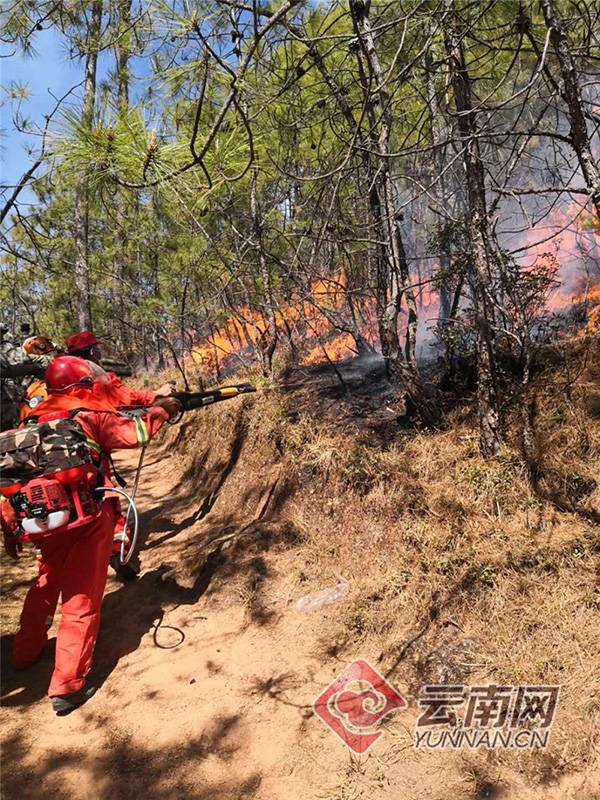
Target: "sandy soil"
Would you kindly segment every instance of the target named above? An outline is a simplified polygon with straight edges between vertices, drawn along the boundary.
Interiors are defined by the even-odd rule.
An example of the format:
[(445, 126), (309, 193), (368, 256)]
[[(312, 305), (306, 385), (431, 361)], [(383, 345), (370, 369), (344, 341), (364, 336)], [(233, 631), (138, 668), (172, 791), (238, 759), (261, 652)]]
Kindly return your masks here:
[[(502, 773), (492, 782), (482, 779), (467, 757), (415, 752), (412, 746), (414, 711), (398, 712), (383, 738), (367, 756), (355, 759), (312, 713), (311, 701), (345, 665), (324, 641), (329, 608), (304, 615), (293, 604), (301, 592), (287, 579), (286, 564), (291, 555), (283, 549), (264, 559), (238, 549), (234, 571), (226, 550), (208, 560), (187, 587), (175, 582), (166, 569), (193, 542), (231, 528), (233, 495), (189, 491), (189, 482), (182, 481), (176, 457), (156, 447), (149, 452), (139, 496), (144, 536), (141, 553), (142, 574), (137, 582), (121, 586), (110, 576), (103, 608), (103, 619), (91, 681), (100, 687), (90, 702), (67, 717), (55, 718), (45, 694), (52, 667), (52, 641), (41, 662), (26, 672), (14, 673), (4, 666), (2, 723), (3, 739), (2, 798), (78, 799), (83, 798), (144, 798), (212, 800), (291, 800), (368, 798), (398, 800), (429, 798), (592, 798), (598, 789), (580, 777), (532, 791), (517, 774)], [(26, 587), (35, 570), (35, 557), (29, 551), (16, 566), (3, 557), (3, 648), (6, 652)], [(255, 493), (239, 503), (238, 526), (262, 511), (274, 474), (265, 474)], [(269, 581), (259, 606), (252, 600), (253, 581)], [(134, 458), (120, 459), (131, 474)], [(375, 653), (356, 654), (375, 661)], [(221, 485), (230, 472), (223, 470)]]

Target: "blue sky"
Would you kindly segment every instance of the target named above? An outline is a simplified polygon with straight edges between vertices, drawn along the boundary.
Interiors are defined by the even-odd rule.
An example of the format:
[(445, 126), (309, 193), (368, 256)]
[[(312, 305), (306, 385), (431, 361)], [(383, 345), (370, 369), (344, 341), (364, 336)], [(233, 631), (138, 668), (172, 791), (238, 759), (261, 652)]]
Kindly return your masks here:
[[(21, 115), (28, 117), (35, 128), (43, 128), (45, 116), (55, 107), (56, 100), (81, 81), (83, 77), (83, 60), (70, 58), (64, 37), (50, 25), (34, 35), (32, 56), (24, 56), (18, 52), (0, 59), (0, 97), (2, 104), (0, 111), (0, 183), (4, 185), (16, 183), (36, 159), (36, 155), (39, 150), (39, 137), (22, 133), (14, 129), (11, 102), (7, 102), (7, 93), (14, 84), (28, 86), (29, 98), (21, 104)], [(131, 101), (135, 102), (147, 82), (150, 67), (146, 57), (133, 57), (129, 60), (132, 72), (131, 89)], [(98, 84), (106, 77), (108, 70), (114, 68), (114, 53), (110, 48), (99, 53), (97, 78)], [(61, 108), (75, 105), (80, 107), (82, 91), (80, 86), (67, 99)], [(20, 203), (34, 199), (31, 191), (23, 190), (18, 198)], [(51, 129), (58, 130), (61, 124), (60, 110), (51, 123)], [(1, 54), (5, 56), (18, 48), (4, 48)], [(34, 148), (32, 154), (27, 153), (27, 146)]]
[[(83, 59), (71, 59), (63, 36), (50, 26), (36, 34), (33, 43), (34, 53), (30, 56), (24, 56), (17, 52), (7, 57), (0, 58), (0, 81), (2, 106), (1, 110), (0, 167), (1, 184), (14, 184), (35, 160), (36, 154), (39, 149), (39, 137), (31, 136), (16, 131), (13, 124), (10, 102), (6, 102), (7, 92), (12, 84), (26, 85), (30, 93), (29, 99), (21, 104), (21, 113), (29, 118), (35, 126), (43, 127), (45, 115), (54, 108), (57, 99), (83, 79)], [(132, 73), (131, 96), (134, 102), (144, 87), (144, 80), (149, 74), (149, 65), (145, 57), (133, 57), (129, 60)], [(99, 53), (97, 79), (98, 85), (106, 77), (108, 70), (114, 68), (114, 53), (110, 48)], [(79, 87), (65, 102), (61, 108), (71, 105), (80, 105), (82, 92)], [(60, 127), (60, 112), (54, 117), (51, 127), (55, 130)], [(22, 191), (20, 201), (31, 199), (32, 194)], [(12, 53), (17, 48), (3, 48), (2, 54)], [(27, 145), (35, 147), (32, 156), (27, 153)]]
[[(57, 97), (61, 96), (82, 79), (82, 64), (79, 60), (71, 61), (64, 44), (64, 39), (51, 28), (38, 33), (34, 42), (35, 53), (31, 56), (16, 54), (0, 60), (0, 82), (3, 100), (1, 125), (2, 131), (0, 162), (3, 184), (16, 182), (36, 158), (28, 155), (25, 146), (33, 144), (37, 152), (39, 138), (25, 135), (14, 129), (10, 104), (6, 102), (6, 90), (14, 83), (27, 85), (31, 96), (22, 106), (22, 113), (36, 125), (43, 125), (45, 115), (51, 111), (56, 102), (50, 91)], [(80, 93), (74, 93), (72, 101), (80, 100)]]

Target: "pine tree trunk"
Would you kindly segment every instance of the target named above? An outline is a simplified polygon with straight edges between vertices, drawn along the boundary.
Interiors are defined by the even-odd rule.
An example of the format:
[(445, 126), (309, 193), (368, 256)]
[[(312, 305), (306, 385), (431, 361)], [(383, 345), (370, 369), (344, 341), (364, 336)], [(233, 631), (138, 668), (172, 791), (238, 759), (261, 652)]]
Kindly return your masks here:
[[(390, 171), (390, 139), (392, 126), (391, 99), (385, 87), (385, 77), (378, 56), (369, 16), (369, 4), (359, 0), (349, 0), (354, 24), (368, 67), (376, 86), (374, 93), (363, 73), (361, 79), (366, 98), (372, 145), (379, 155), (377, 162), (369, 164), (371, 189), (369, 203), (380, 245), (377, 260), (377, 310), (379, 337), (388, 375), (392, 381), (404, 387), (425, 425), (432, 426), (440, 423), (439, 409), (427, 398), (416, 362), (417, 309), (415, 296), (410, 284), (410, 274), (394, 198), (395, 192)], [(398, 324), (402, 295), (406, 300), (408, 315), (405, 356), (402, 352), (398, 330)], [(374, 100), (378, 104), (376, 114)]]
[(466, 66), (458, 20), (454, 17), (445, 29), (445, 44), (449, 61), (450, 75), (458, 119), (458, 126), (464, 146), (464, 162), (467, 182), (468, 212), (467, 226), (475, 283), (474, 303), (476, 324), (478, 385), (477, 394), (481, 453), (487, 457), (497, 454), (502, 445), (499, 412), (499, 404), (496, 390), (493, 321), (493, 283), (489, 255), (490, 246), (483, 162), (480, 156), (475, 112), (472, 103), (470, 78)]
[(437, 327), (443, 344), (444, 336), (450, 322), (450, 314), (452, 303), (452, 294), (449, 275), (451, 266), (451, 251), (449, 238), (446, 232), (448, 225), (447, 219), (442, 216), (443, 212), (450, 200), (446, 187), (446, 179), (444, 173), (444, 149), (440, 143), (444, 137), (444, 133), (441, 129), (442, 115), (435, 86), (436, 68), (431, 48), (425, 55), (426, 91), (430, 134), (431, 156), (428, 160), (429, 172), (431, 187), (431, 193), (436, 199), (438, 208), (436, 214), (440, 220), (438, 238), (440, 253), (440, 266), (441, 278), (438, 283), (439, 291), (439, 314)]
[(600, 218), (600, 166), (593, 154), (585, 116), (580, 86), (580, 82), (575, 63), (566, 35), (555, 9), (554, 0), (539, 0), (546, 25), (550, 33), (550, 39), (559, 64), (563, 85), (563, 96), (567, 106), (570, 125), (570, 139), (577, 156), (584, 179), (589, 189), (596, 211)]
[[(74, 209), (75, 228), (74, 233), (76, 251), (75, 274), (75, 294), (78, 325), (80, 329), (90, 329), (92, 325), (89, 260), (89, 204), (87, 174), (80, 175), (75, 188)], [(95, 0), (91, 7), (91, 18), (88, 26), (86, 51), (82, 121), (86, 127), (92, 127), (95, 104), (96, 80), (98, 50), (102, 19), (102, 0)]]
[[(112, 286), (112, 295), (113, 307), (117, 320), (117, 330), (119, 342), (122, 348), (127, 346), (126, 338), (127, 330), (126, 320), (127, 310), (123, 295), (123, 280), (126, 274), (127, 262), (129, 211), (126, 194), (126, 189), (118, 186), (116, 196), (117, 228), (117, 249)], [(129, 44), (131, 17), (131, 0), (120, 0), (118, 5), (119, 19), (119, 37), (117, 49), (118, 113), (121, 118), (125, 118), (129, 109), (129, 63), (130, 51)]]
[[(405, 351), (407, 361), (411, 364), (416, 364), (417, 306), (415, 296), (410, 284), (410, 274), (404, 246), (399, 227), (399, 216), (396, 209), (394, 196), (395, 192), (390, 172), (390, 139), (393, 122), (391, 107), (391, 99), (386, 88), (385, 76), (379, 60), (369, 16), (369, 4), (359, 0), (350, 0), (350, 6), (356, 30), (371, 74), (375, 83), (375, 90), (371, 90), (368, 100), (372, 128), (371, 133), (374, 145), (380, 156), (376, 168), (376, 182), (380, 208), (381, 231), (387, 246), (391, 271), (389, 290), (392, 304), (399, 306), (399, 301), (394, 298), (403, 293), (407, 303), (408, 317)], [(377, 113), (374, 108), (374, 100), (377, 104)], [(389, 313), (390, 320), (394, 314)]]
[(272, 283), (263, 243), (263, 220), (257, 196), (257, 173), (256, 168), (252, 173), (251, 196), (251, 208), (254, 239), (259, 265), (259, 273), (262, 283), (264, 317), (268, 326), (257, 343), (261, 359), (262, 372), (266, 377), (272, 374), (272, 362), (278, 338), (273, 300)]

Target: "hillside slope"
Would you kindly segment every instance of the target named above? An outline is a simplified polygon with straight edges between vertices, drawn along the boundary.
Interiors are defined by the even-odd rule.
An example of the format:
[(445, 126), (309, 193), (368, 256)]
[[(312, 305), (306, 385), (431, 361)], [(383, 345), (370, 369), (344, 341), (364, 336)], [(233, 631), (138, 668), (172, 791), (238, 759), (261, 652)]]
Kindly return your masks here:
[[(139, 581), (121, 586), (110, 578), (93, 676), (101, 690), (82, 708), (65, 718), (55, 718), (44, 695), (52, 664), (51, 653), (25, 674), (3, 670), (3, 798), (160, 798), (298, 800), (495, 798), (591, 800), (600, 797), (598, 762), (599, 601), (597, 576), (600, 431), (598, 412), (598, 344), (593, 349), (576, 346), (568, 363), (550, 365), (539, 380), (538, 429), (542, 470), (537, 493), (530, 487), (515, 438), (497, 460), (485, 462), (478, 456), (475, 424), (468, 401), (449, 411), (446, 431), (415, 432), (397, 412), (375, 368), (341, 367), (345, 388), (330, 370), (319, 368), (289, 374), (278, 388), (189, 416), (148, 453), (140, 492), (143, 538)], [(509, 751), (415, 751), (413, 743), (418, 688), (427, 682), (561, 684), (563, 693), (548, 750), (532, 754)], [(328, 682), (356, 658), (365, 658), (387, 675), (408, 700), (409, 708), (390, 717), (382, 739), (367, 756), (353, 757), (312, 713), (311, 704)], [(3, 559), (3, 645), (7, 645), (34, 562), (31, 552), (15, 566)], [(338, 601), (306, 611), (298, 609), (298, 599), (338, 587)], [(131, 475), (135, 458), (120, 459)]]

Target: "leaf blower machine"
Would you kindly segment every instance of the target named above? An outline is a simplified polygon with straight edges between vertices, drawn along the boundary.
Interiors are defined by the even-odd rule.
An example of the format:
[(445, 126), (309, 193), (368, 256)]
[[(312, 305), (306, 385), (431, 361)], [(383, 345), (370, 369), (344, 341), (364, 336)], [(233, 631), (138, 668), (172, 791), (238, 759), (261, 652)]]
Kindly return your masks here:
[(54, 530), (72, 529), (74, 525), (90, 522), (96, 515), (96, 504), (92, 492), (98, 480), (98, 470), (93, 461), (84, 432), (74, 419), (58, 419), (50, 422), (30, 425), (21, 429), (6, 431), (0, 435), (0, 492), (8, 499), (17, 518), (18, 528), (15, 534), (21, 541), (36, 541)]
[[(101, 455), (96, 444), (87, 440), (85, 433), (74, 417), (74, 411), (59, 418), (0, 433), (0, 494), (10, 506), (14, 529), (10, 534), (19, 542), (36, 542), (45, 537), (65, 531), (74, 531), (92, 521), (100, 514), (103, 497), (106, 492), (113, 492), (125, 498), (129, 504), (124, 529), (126, 531), (130, 515), (134, 518), (133, 532), (127, 553), (124, 539), (119, 559), (123, 565), (130, 560), (135, 550), (138, 528), (138, 515), (134, 500), (138, 485), (145, 447), (142, 451), (131, 496), (121, 489), (105, 484)], [(195, 409), (242, 394), (257, 391), (249, 383), (202, 392), (179, 392), (175, 394), (182, 404), (183, 411)]]
[(69, 414), (41, 423), (36, 423), (0, 434), (0, 492), (10, 505), (12, 512), (11, 517), (16, 526), (11, 534), (20, 542), (34, 542), (58, 532), (73, 531), (92, 521), (99, 515), (104, 492), (109, 491), (126, 494), (111, 486), (105, 485), (102, 462), (95, 443), (90, 442), (78, 422)]

